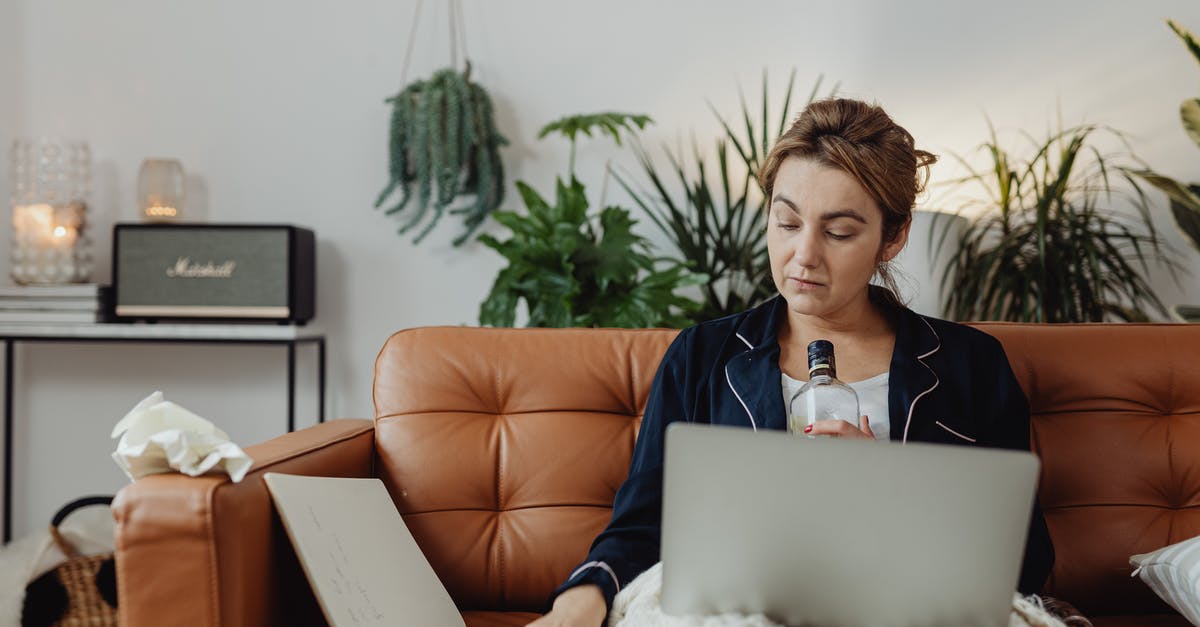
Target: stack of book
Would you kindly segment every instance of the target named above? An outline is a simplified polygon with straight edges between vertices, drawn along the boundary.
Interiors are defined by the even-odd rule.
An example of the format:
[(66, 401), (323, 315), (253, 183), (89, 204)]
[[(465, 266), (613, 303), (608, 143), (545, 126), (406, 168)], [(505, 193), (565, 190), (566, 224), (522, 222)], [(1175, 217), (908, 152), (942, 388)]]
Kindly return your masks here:
[(74, 324), (104, 322), (108, 316), (110, 287), (94, 284), (66, 284), (42, 286), (0, 286), (0, 324)]

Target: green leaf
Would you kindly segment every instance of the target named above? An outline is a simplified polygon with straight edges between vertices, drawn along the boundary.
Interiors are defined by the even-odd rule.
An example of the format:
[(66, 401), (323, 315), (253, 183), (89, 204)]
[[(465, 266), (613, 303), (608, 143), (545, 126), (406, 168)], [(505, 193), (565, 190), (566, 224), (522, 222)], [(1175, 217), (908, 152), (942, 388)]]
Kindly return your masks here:
[(531, 187), (522, 181), (517, 181), (515, 184), (524, 203), (531, 213), (544, 215), (550, 213), (550, 207), (540, 195)]
[(536, 136), (541, 139), (552, 133), (557, 133), (565, 137), (571, 142), (575, 142), (577, 134), (581, 133), (591, 136), (593, 129), (598, 129), (604, 134), (610, 135), (617, 145), (621, 145), (622, 139), (621, 135), (623, 130), (630, 134), (634, 134), (653, 122), (652, 118), (643, 114), (638, 114), (614, 112), (603, 112), (592, 114), (580, 114), (567, 116), (553, 121), (543, 127)]
[(1193, 98), (1186, 100), (1182, 103), (1180, 113), (1183, 126), (1188, 135), (1197, 146), (1200, 146), (1200, 99)]
[(480, 314), (480, 323), (487, 326), (506, 327), (512, 327), (515, 321), (515, 312), (518, 300), (518, 295), (513, 288), (515, 274), (510, 268), (500, 271), (487, 297), (481, 305)]
[(599, 219), (602, 235), (596, 247), (596, 262), (595, 275), (601, 292), (606, 291), (610, 284), (626, 281), (631, 277), (636, 277), (644, 257), (640, 251), (642, 240), (632, 232), (634, 221), (627, 210), (619, 207), (607, 207), (601, 213)]
[(1185, 237), (1196, 250), (1200, 251), (1200, 186), (1188, 186), (1180, 183), (1170, 178), (1148, 170), (1138, 170), (1131, 172), (1167, 194), (1171, 211), (1176, 224)]
[(1194, 189), (1180, 183), (1171, 178), (1152, 171), (1144, 170), (1132, 170), (1131, 173), (1137, 175), (1167, 194), (1171, 200), (1200, 209), (1200, 194)]
[(1172, 20), (1167, 20), (1168, 25), (1185, 44), (1197, 62), (1200, 63), (1200, 43), (1190, 31)]
[(1200, 251), (1200, 206), (1194, 205), (1189, 205), (1173, 200), (1170, 203), (1172, 214), (1175, 219), (1176, 223), (1186, 238), (1197, 251)]
[(556, 199), (557, 203), (553, 214), (556, 220), (562, 223), (576, 227), (585, 223), (589, 204), (583, 184), (573, 177), (568, 185), (561, 179), (556, 179)]

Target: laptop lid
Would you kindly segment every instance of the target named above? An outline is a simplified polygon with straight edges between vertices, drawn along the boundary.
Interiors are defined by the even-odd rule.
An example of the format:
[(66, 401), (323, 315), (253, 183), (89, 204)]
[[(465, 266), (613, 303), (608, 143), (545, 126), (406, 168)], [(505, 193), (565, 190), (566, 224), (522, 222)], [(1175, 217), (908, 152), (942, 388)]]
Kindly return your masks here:
[(761, 613), (789, 625), (1006, 625), (1022, 561), (1040, 463), (1032, 453), (956, 446), (803, 438), (784, 433), (676, 423), (667, 428), (662, 533), (663, 584), (662, 607), (669, 614)]
[(432, 627), (463, 627), (465, 623), (450, 596), (411, 535), (380, 479), (316, 477), (266, 473), (264, 479), (305, 572), (328, 622), (335, 627), (374, 625), (426, 625)]

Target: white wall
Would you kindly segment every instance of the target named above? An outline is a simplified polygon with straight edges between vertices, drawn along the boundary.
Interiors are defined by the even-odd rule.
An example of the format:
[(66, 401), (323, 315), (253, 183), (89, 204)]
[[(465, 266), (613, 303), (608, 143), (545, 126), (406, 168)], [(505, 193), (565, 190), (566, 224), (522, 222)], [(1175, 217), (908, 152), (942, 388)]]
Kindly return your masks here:
[[(0, 2), (0, 85), (4, 86), (0, 91), (0, 153), (7, 164), (9, 147), (15, 134), (23, 125), (21, 114), (23, 108), (20, 103), (21, 90), (17, 87), (23, 83), (24, 60), (20, 57), (22, 32), (21, 5), (15, 2)], [(3, 202), (3, 207), (8, 207), (10, 178), (5, 172), (0, 178), (0, 198)], [(7, 219), (1, 221), (6, 235), (9, 228)]]
[[(137, 168), (145, 156), (179, 157), (189, 175), (189, 217), (213, 221), (289, 222), (313, 228), (319, 237), (319, 324), (329, 335), (330, 414), (371, 417), (370, 379), (376, 350), (391, 331), (419, 324), (472, 324), (501, 260), (483, 246), (450, 247), (458, 225), (448, 221), (419, 247), (401, 238), (371, 203), (385, 181), (388, 109), (382, 100), (397, 90), (415, 2), (286, 0), (190, 2), (49, 0), (0, 1), (0, 142), (17, 135), (68, 135), (90, 141), (96, 161), (94, 208), (101, 279), (108, 278), (108, 231), (113, 222), (133, 219)], [(1177, 125), (1178, 101), (1197, 94), (1200, 73), (1162, 21), (1172, 16), (1200, 30), (1200, 6), (1188, 0), (1144, 2), (892, 2), (885, 0), (798, 2), (792, 0), (571, 3), (553, 0), (465, 1), (467, 39), (476, 77), (496, 99), (498, 122), (513, 144), (504, 151), (509, 174), (545, 190), (565, 167), (565, 143), (533, 140), (540, 125), (562, 114), (610, 109), (647, 112), (659, 121), (647, 143), (695, 134), (706, 141), (718, 132), (705, 101), (734, 116), (739, 80), (754, 99), (761, 70), (769, 69), (776, 92), (794, 65), (804, 92), (820, 72), (852, 96), (878, 100), (931, 151), (968, 153), (986, 137), (985, 113), (1001, 128), (1045, 129), (1060, 109), (1064, 122), (1099, 121), (1129, 132), (1142, 157), (1170, 175), (1200, 181), (1199, 154)], [(42, 526), (58, 504), (85, 492), (116, 490), (124, 481), (109, 459), (108, 429), (130, 406), (154, 389), (217, 422), (243, 444), (274, 436), (284, 425), (283, 349), (217, 347), (22, 345), (17, 355), (16, 518), (18, 534)], [(425, 2), (408, 77), (425, 76), (449, 61), (445, 2)], [(633, 162), (605, 140), (581, 143), (577, 173), (596, 193), (605, 159)], [(1200, 303), (1199, 274), (1177, 287), (1161, 275), (1152, 279), (1165, 301)], [(1193, 269), (1200, 259), (1162, 218), (1159, 223)], [(301, 399), (302, 425), (314, 414), (307, 387)], [(934, 176), (946, 181), (954, 170), (943, 166)]]

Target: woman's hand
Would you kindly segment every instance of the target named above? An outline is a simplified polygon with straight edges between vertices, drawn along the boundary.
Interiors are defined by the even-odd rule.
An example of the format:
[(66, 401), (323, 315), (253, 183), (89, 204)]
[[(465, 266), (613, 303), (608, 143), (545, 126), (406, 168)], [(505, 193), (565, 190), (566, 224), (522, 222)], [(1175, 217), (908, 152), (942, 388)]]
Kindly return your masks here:
[(569, 589), (563, 592), (555, 599), (551, 612), (532, 622), (528, 627), (598, 627), (602, 625), (607, 611), (605, 599), (599, 586), (592, 584), (584, 584)]
[(860, 426), (856, 428), (846, 421), (837, 419), (829, 420), (819, 420), (804, 428), (804, 433), (810, 435), (824, 435), (841, 438), (874, 440), (875, 437), (869, 425), (868, 417), (864, 414), (860, 419)]

